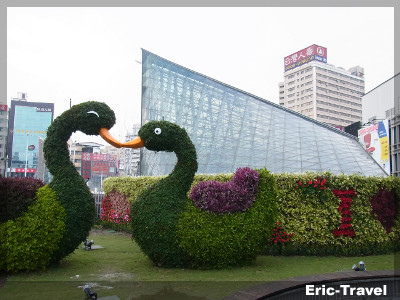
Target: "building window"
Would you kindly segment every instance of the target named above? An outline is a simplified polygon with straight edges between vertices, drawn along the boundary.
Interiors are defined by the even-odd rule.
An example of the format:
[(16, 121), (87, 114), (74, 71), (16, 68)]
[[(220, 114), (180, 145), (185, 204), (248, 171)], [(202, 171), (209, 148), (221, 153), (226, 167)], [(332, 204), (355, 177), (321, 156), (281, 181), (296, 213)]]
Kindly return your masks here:
[(393, 116), (394, 114), (394, 107), (386, 111), (386, 118), (389, 118)]

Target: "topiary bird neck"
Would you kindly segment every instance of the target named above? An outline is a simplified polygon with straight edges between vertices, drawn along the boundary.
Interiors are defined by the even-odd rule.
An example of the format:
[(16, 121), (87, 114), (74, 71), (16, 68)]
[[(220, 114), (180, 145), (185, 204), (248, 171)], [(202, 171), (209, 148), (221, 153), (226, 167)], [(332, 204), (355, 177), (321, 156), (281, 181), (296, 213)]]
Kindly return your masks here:
[(175, 151), (177, 158), (177, 162), (173, 170), (167, 178), (171, 179), (175, 182), (180, 182), (179, 187), (185, 190), (185, 194), (189, 190), (194, 178), (194, 176), (198, 168), (197, 157), (195, 147), (191, 143), (187, 145), (183, 149)]
[(65, 179), (68, 176), (80, 177), (70, 159), (70, 155), (67, 143), (73, 132), (77, 131), (76, 125), (73, 121), (72, 114), (65, 114), (65, 118), (57, 118), (49, 127), (44, 145), (44, 156), (46, 163), (46, 165), (50, 172), (55, 178), (60, 177)]

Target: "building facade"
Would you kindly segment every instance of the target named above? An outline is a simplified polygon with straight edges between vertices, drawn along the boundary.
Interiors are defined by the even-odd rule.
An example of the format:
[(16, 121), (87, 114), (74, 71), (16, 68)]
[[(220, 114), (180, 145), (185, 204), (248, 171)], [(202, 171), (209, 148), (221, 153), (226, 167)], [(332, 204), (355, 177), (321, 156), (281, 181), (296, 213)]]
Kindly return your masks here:
[[(140, 172), (140, 149), (123, 148), (123, 156), (121, 162), (122, 160), (121, 175), (124, 176), (139, 176)], [(141, 126), (140, 124), (134, 124), (132, 128), (133, 129), (131, 133), (128, 133), (125, 137), (125, 141), (129, 141), (132, 140), (138, 136), (138, 132)]]
[[(367, 93), (362, 98), (362, 109), (363, 113), (362, 122), (364, 128), (359, 131), (360, 137), (360, 141), (367, 149), (378, 150), (383, 146), (382, 142), (382, 129), (378, 130), (387, 123), (388, 131), (389, 154), (390, 174), (397, 176), (400, 176), (400, 73), (395, 75), (395, 76), (384, 82)], [(369, 133), (362, 135), (366, 129)], [(373, 134), (376, 131), (375, 139)], [(371, 155), (376, 154), (372, 151)]]
[[(274, 173), (303, 173), (309, 171), (318, 172), (329, 171), (334, 174), (353, 174), (386, 176), (385, 172), (367, 153), (353, 136), (335, 129), (331, 126), (266, 100), (250, 94), (183, 67), (147, 51), (142, 51), (142, 124), (152, 120), (166, 120), (177, 124), (186, 129), (197, 151), (198, 173), (210, 174), (235, 172), (238, 167), (265, 168)], [(143, 148), (140, 163), (140, 175), (164, 175), (170, 173), (176, 163), (175, 153), (160, 152), (156, 153)]]
[(85, 180), (88, 186), (93, 193), (97, 194), (102, 192), (102, 184), (103, 180), (109, 177), (114, 177), (119, 175), (119, 160), (117, 154), (101, 153), (101, 148), (102, 144), (91, 142), (75, 142), (69, 144), (70, 158), (77, 171)]
[(6, 100), (1, 100), (0, 98), (0, 176), (5, 176), (6, 164), (7, 164), (6, 159), (6, 155), (7, 135), (7, 128), (8, 112), (8, 108)]
[(53, 120), (54, 103), (31, 102), (27, 102), (25, 98), (11, 100), (11, 105), (9, 113), (7, 148), (7, 153), (8, 157), (7, 164), (7, 176), (18, 177), (37, 177), (36, 173), (40, 167), (44, 170), (45, 166), (39, 166), (40, 157), (44, 154), (39, 152), (40, 148), (39, 143), (45, 139), (47, 134), (47, 130)]
[(306, 48), (284, 58), (284, 81), (279, 84), (279, 104), (328, 125), (342, 129), (351, 124), (361, 120), (362, 114), (361, 98), (365, 93), (364, 70), (359, 66), (346, 70), (340, 67), (336, 67), (327, 63), (327, 48), (315, 45)]

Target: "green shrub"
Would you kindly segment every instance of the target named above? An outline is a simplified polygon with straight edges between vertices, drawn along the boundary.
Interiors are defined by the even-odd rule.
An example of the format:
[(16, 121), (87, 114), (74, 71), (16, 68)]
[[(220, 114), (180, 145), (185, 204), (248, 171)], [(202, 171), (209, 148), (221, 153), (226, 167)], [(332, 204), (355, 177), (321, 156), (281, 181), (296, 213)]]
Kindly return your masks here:
[(227, 214), (220, 214), (203, 211), (195, 206), (191, 200), (187, 205), (178, 225), (178, 235), (182, 249), (190, 255), (191, 267), (202, 268), (223, 268), (231, 266), (240, 265), (250, 262), (259, 254), (265, 245), (269, 242), (272, 230), (276, 220), (277, 207), (276, 206), (276, 187), (274, 178), (266, 169), (258, 170), (260, 179), (255, 201), (251, 207), (245, 212), (238, 212)]
[(65, 226), (65, 212), (62, 206), (58, 203), (56, 194), (46, 185), (37, 191), (35, 203), (28, 208), (27, 212), (14, 220), (9, 221), (0, 225), (0, 269), (11, 272), (24, 271), (41, 270), (48, 266), (52, 254), (57, 248), (59, 242), (62, 238)]
[(34, 201), (36, 193), (39, 188), (44, 186), (44, 182), (38, 179), (27, 177), (20, 178), (16, 177), (9, 177), (5, 178), (0, 176), (0, 224), (9, 220), (14, 220), (22, 214), (28, 210), (28, 208)]

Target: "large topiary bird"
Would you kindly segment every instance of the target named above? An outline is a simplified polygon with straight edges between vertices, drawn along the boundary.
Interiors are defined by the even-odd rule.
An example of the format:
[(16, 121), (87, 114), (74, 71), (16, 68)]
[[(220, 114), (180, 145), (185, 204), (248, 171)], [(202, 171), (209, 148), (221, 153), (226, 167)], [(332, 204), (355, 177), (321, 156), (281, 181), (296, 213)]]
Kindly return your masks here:
[[(247, 171), (238, 175), (247, 178), (242, 184), (246, 184), (248, 178), (253, 176), (255, 180), (250, 180), (253, 184), (257, 181), (259, 188), (258, 192), (253, 189), (256, 198), (243, 203), (237, 188), (238, 178), (234, 179), (232, 184), (214, 185), (211, 189), (214, 194), (219, 194), (218, 189), (223, 189), (225, 194), (231, 194), (226, 188), (233, 188), (232, 193), (236, 195), (222, 205), (214, 204), (206, 205), (207, 197), (202, 196), (200, 185), (196, 191), (197, 199), (194, 203), (187, 197), (198, 167), (195, 147), (184, 129), (172, 123), (165, 121), (150, 121), (139, 130), (138, 139), (122, 144), (123, 147), (137, 148), (145, 146), (148, 150), (175, 152), (177, 159), (176, 166), (170, 174), (143, 192), (132, 204), (131, 211), (132, 233), (133, 237), (143, 251), (157, 266), (168, 267), (219, 268), (236, 265), (240, 265), (253, 259), (268, 242), (275, 221), (276, 211), (276, 188), (272, 177), (267, 170), (259, 170), (258, 174), (254, 177), (254, 170)], [(241, 203), (238, 209), (231, 210), (232, 203), (227, 203), (235, 198)], [(204, 184), (209, 190), (212, 185)]]
[(94, 101), (89, 101), (73, 106), (55, 119), (48, 129), (47, 136), (44, 145), (44, 156), (47, 166), (53, 177), (49, 186), (56, 194), (61, 205), (64, 207), (66, 215), (66, 225), (65, 232), (57, 250), (53, 254), (52, 261), (57, 262), (74, 251), (87, 236), (94, 222), (95, 212), (95, 206), (94, 199), (82, 176), (79, 175), (70, 159), (67, 142), (74, 131), (80, 131), (88, 135), (101, 135), (109, 144), (119, 147), (119, 143), (111, 137), (108, 131), (115, 123), (115, 114), (106, 104)]
[(70, 159), (67, 141), (68, 141), (72, 133), (79, 130), (88, 135), (101, 135), (106, 141), (115, 146), (119, 146), (118, 142), (109, 135), (108, 130), (115, 124), (115, 114), (105, 103), (90, 101), (73, 106), (58, 117), (54, 121), (49, 127), (44, 145), (44, 155), (48, 169), (53, 174), (53, 179), (49, 185), (39, 188), (36, 194), (34, 203), (29, 206), (27, 211), (0, 225), (0, 255), (5, 259), (0, 262), (0, 269), (10, 271), (33, 270), (42, 269), (52, 262), (57, 262), (74, 251), (87, 236), (94, 222), (95, 210), (94, 199), (83, 178), (79, 175)]

